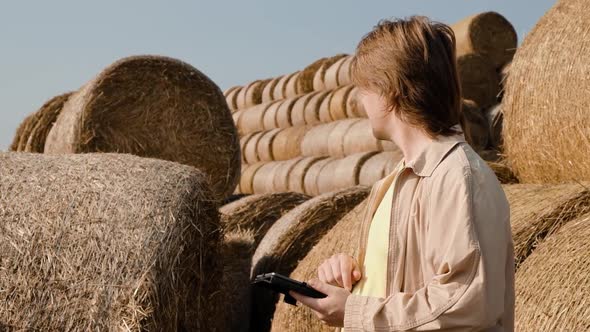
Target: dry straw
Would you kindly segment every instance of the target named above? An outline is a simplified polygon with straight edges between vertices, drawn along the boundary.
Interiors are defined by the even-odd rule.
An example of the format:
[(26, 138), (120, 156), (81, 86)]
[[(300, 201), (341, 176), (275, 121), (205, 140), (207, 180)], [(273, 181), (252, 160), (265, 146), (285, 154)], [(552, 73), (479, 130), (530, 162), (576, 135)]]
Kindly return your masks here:
[(457, 69), (460, 81), (462, 94), (463, 98), (472, 100), (478, 105), (482, 107), (489, 107), (497, 102), (497, 96), (500, 89), (498, 75), (492, 62), (487, 58), (479, 54), (475, 53), (461, 56), (457, 58)]
[[(324, 235), (318, 243), (299, 263), (295, 269), (291, 274), (291, 277), (297, 280), (307, 281), (313, 278), (317, 278), (317, 269), (321, 263), (335, 254), (344, 253), (355, 257), (357, 253), (357, 246), (359, 241), (358, 232), (350, 231), (360, 229), (363, 216), (365, 212), (367, 201), (365, 200), (359, 204), (351, 211), (338, 221), (329, 232)], [(271, 331), (275, 332), (288, 331), (297, 332), (320, 331), (330, 332), (334, 331), (334, 327), (329, 327), (319, 320), (313, 312), (308, 307), (301, 305), (295, 307), (279, 301), (276, 307)]]
[(275, 88), (282, 76), (274, 78), (267, 84), (266, 84), (263, 90), (262, 95), (262, 102), (265, 103), (271, 102), (275, 100), (273, 94)]
[(324, 90), (327, 88), (325, 82), (325, 78), (327, 70), (335, 63), (341, 59), (347, 56), (346, 54), (339, 54), (325, 60), (320, 67), (316, 72), (314, 76), (313, 83), (313, 90), (318, 91)]
[(551, 185), (545, 184), (526, 184), (504, 185), (503, 188), (510, 204), (512, 230), (515, 248), (515, 260), (517, 267), (522, 264), (535, 248), (545, 237), (549, 236), (566, 223), (582, 214), (590, 211), (590, 188), (586, 185), (574, 183), (570, 184)]
[(316, 73), (321, 67), (323, 63), (328, 59), (326, 58), (322, 58), (315, 61), (303, 69), (300, 73), (298, 83), (298, 90), (302, 93), (310, 93), (314, 91), (313, 82), (314, 77)]
[(590, 52), (586, 51), (590, 45), (590, 39), (585, 37), (590, 34), (590, 14), (587, 1), (577, 0), (564, 1), (560, 0), (545, 15), (526, 37), (513, 60), (511, 66), (502, 107), (504, 115), (504, 152), (515, 172), (522, 182), (533, 183), (549, 183), (590, 180), (590, 94), (588, 94), (590, 71)]
[(221, 223), (227, 233), (231, 232), (246, 231), (252, 232), (255, 247), (270, 228), (281, 216), (308, 200), (309, 196), (297, 193), (283, 192), (285, 193), (274, 193), (268, 194), (250, 195), (231, 203), (227, 204), (220, 208), (221, 218)]
[(340, 69), (345, 61), (347, 60), (348, 56), (347, 57), (343, 57), (328, 67), (328, 68), (325, 73), (324, 78), (324, 84), (326, 89), (335, 89), (340, 86), (339, 81), (338, 75), (340, 71)]
[(350, 93), (353, 88), (352, 84), (341, 87), (334, 91), (332, 98), (330, 100), (330, 106), (329, 104), (331, 119), (336, 120), (344, 119), (348, 118), (346, 109), (348, 100)]
[(63, 153), (112, 152), (126, 153), (178, 162), (196, 167), (208, 175), (215, 196), (221, 200), (233, 192), (239, 179), (240, 169), (240, 151), (238, 134), (222, 92), (213, 81), (192, 66), (175, 59), (157, 56), (136, 56), (122, 59), (109, 66), (68, 99), (47, 138), (44, 153)]
[(490, 59), (496, 69), (500, 69), (513, 58), (517, 45), (517, 35), (515, 30), (508, 20), (501, 15), (495, 12), (486, 12), (467, 17), (452, 26), (456, 38), (457, 52), (458, 57), (468, 54), (478, 53), (483, 55)]
[(395, 151), (388, 151), (379, 153), (372, 156), (364, 163), (360, 171), (359, 178), (359, 184), (370, 186), (379, 180), (390, 174), (393, 170), (391, 166), (398, 163), (404, 157), (399, 149)]
[(264, 116), (267, 110), (273, 102), (268, 103), (263, 103), (252, 107), (247, 109), (241, 110), (235, 113), (242, 113), (237, 120), (239, 121), (235, 123), (237, 125), (238, 133), (242, 136), (251, 133), (260, 131), (264, 129)]
[(274, 160), (287, 160), (301, 156), (301, 144), (303, 139), (310, 128), (311, 127), (305, 126), (295, 126), (293, 127), (281, 129), (275, 138), (272, 146), (273, 152)]
[(254, 184), (254, 179), (256, 174), (262, 166), (266, 164), (265, 162), (258, 162), (253, 164), (245, 165), (241, 175), (239, 188), (242, 194), (251, 194), (255, 192), (253, 188)]
[(304, 115), (304, 120), (305, 124), (309, 125), (320, 124), (320, 118), (319, 114), (320, 112), (320, 108), (324, 100), (329, 97), (330, 91), (321, 91), (316, 94), (312, 97), (308, 103), (305, 108)]
[(306, 94), (297, 98), (295, 103), (293, 106), (291, 113), (291, 122), (293, 126), (300, 126), (306, 124), (305, 119), (305, 110), (311, 99), (320, 92), (312, 92), (307, 94)]
[(221, 265), (218, 252), (221, 244), (221, 235), (217, 207), (204, 174), (190, 166), (122, 154), (86, 154), (57, 156), (23, 153), (1, 153), (0, 159), (0, 268), (0, 311), (0, 328), (10, 330), (59, 331), (73, 330), (88, 331), (92, 330), (169, 331), (176, 330), (225, 331), (220, 314)]
[(28, 138), (39, 119), (39, 114), (36, 112), (29, 115), (23, 120), (19, 126), (16, 131), (12, 142), (9, 148), (10, 151), (24, 151)]
[(366, 161), (379, 152), (373, 151), (371, 152), (363, 152), (351, 155), (344, 158), (332, 161), (321, 170), (317, 180), (317, 187), (320, 194), (357, 185), (360, 183), (360, 173), (363, 166)]
[(288, 183), (288, 191), (296, 192), (301, 193), (305, 193), (305, 177), (309, 169), (317, 162), (324, 159), (326, 157), (300, 157), (297, 163), (290, 172)]
[[(365, 199), (369, 191), (367, 187), (352, 187), (344, 190), (326, 194), (309, 200), (292, 210), (274, 223), (260, 243), (254, 255), (251, 276), (267, 272), (277, 272), (288, 276), (297, 265), (300, 260), (305, 257), (311, 249), (332, 227), (343, 216)], [(251, 331), (269, 331), (270, 323), (278, 297), (276, 293), (260, 288), (253, 288), (253, 306), (251, 322)]]
[(590, 282), (588, 278), (590, 271), (589, 253), (590, 249), (590, 214), (576, 218), (565, 225), (556, 233), (544, 240), (535, 251), (522, 265), (516, 274), (516, 297), (515, 330), (526, 332), (549, 331), (590, 331), (590, 309), (587, 302), (590, 297)]

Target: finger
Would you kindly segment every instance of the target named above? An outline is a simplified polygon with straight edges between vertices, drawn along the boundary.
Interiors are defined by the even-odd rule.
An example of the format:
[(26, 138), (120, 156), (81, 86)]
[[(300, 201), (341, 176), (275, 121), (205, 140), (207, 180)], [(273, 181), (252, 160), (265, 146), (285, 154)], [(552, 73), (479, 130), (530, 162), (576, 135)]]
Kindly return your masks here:
[(361, 269), (360, 268), (356, 262), (357, 261), (353, 260), (353, 269), (352, 274), (355, 281), (357, 281), (361, 279), (362, 275)]
[(331, 265), (327, 260), (323, 265), (323, 271), (325, 275), (326, 279), (326, 283), (333, 284), (335, 284), (336, 283), (331, 266)]
[[(308, 285), (322, 293), (328, 296), (339, 290), (341, 290), (338, 286), (334, 286), (327, 283), (325, 283), (317, 279), (311, 279), (308, 283)], [(321, 305), (321, 300), (324, 300), (328, 298), (323, 298), (325, 299), (318, 299)]]
[(343, 287), (342, 275), (340, 266), (340, 262), (338, 257), (332, 257), (334, 258), (330, 259), (330, 264), (335, 281), (334, 285), (338, 286)]
[(340, 267), (342, 278), (343, 283), (343, 287), (348, 290), (351, 291), (352, 287), (352, 263), (349, 257), (341, 257), (340, 262)]
[(318, 311), (322, 308), (318, 302), (319, 299), (308, 297), (293, 291), (289, 291), (289, 294), (299, 302), (303, 304), (316, 311)]

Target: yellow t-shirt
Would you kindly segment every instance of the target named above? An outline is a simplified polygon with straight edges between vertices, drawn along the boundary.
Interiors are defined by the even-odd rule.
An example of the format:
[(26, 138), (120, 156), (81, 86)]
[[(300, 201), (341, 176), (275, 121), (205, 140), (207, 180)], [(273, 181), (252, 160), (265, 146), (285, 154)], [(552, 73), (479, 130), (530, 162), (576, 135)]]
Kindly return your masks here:
[(399, 172), (400, 167), (397, 167), (395, 171), (387, 177), (385, 181), (390, 183), (389, 187), (378, 207), (372, 219), (369, 230), (365, 254), (364, 264), (361, 270), (362, 274), (362, 278), (354, 286), (352, 293), (358, 295), (376, 297), (385, 297), (386, 293), (388, 248), (389, 244), (389, 233), (395, 177)]

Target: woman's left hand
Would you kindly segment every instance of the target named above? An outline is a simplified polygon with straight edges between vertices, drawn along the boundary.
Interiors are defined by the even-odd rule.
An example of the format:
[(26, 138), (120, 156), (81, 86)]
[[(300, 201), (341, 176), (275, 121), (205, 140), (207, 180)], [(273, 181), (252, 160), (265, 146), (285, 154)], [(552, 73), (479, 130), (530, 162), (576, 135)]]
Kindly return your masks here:
[(348, 297), (352, 294), (344, 288), (333, 286), (323, 282), (318, 279), (313, 279), (308, 282), (309, 286), (327, 295), (327, 298), (311, 298), (292, 291), (290, 291), (290, 295), (294, 297), (298, 301), (312, 309), (318, 318), (330, 326), (337, 327), (343, 327), (344, 323), (344, 316), (346, 301)]

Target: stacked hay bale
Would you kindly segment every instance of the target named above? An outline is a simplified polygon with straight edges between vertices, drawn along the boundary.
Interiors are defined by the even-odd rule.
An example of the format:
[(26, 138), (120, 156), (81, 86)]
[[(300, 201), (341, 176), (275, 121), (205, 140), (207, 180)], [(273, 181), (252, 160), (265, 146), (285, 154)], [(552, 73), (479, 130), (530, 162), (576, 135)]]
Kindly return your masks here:
[(220, 316), (221, 301), (219, 294), (222, 268), (218, 254), (221, 238), (217, 206), (205, 175), (192, 167), (164, 161), (121, 154), (89, 154), (54, 156), (24, 153), (0, 153), (0, 229), (0, 290), (0, 328), (11, 330), (155, 330), (162, 331), (175, 330), (226, 331)]
[(193, 166), (205, 172), (209, 178), (216, 198), (223, 200), (234, 191), (240, 176), (240, 155), (239, 140), (235, 126), (221, 90), (205, 75), (193, 67), (178, 60), (159, 56), (133, 56), (116, 61), (76, 92), (62, 95), (50, 100), (37, 112), (27, 118), (19, 128), (11, 149), (17, 151), (45, 152), (49, 154), (103, 152), (118, 152), (173, 161)]
[(573, 1), (558, 1), (537, 24), (527, 36), (515, 56), (510, 67), (502, 109), (504, 116), (504, 128), (503, 137), (506, 157), (517, 175), (523, 182), (534, 183), (548, 183), (590, 180), (590, 99), (587, 92), (590, 73), (590, 54), (584, 50), (590, 45), (588, 22), (590, 15), (585, 1), (575, 0)]
[[(362, 182), (356, 172), (347, 172), (346, 179), (338, 179), (344, 184), (356, 185), (361, 184), (371, 185), (383, 175), (382, 170), (402, 159), (398, 149), (393, 143), (380, 141), (374, 138), (367, 116), (359, 97), (359, 89), (352, 85), (351, 75), (352, 55), (340, 54), (333, 57), (319, 59), (302, 70), (270, 80), (255, 81), (242, 87), (233, 87), (225, 91), (226, 99), (234, 113), (233, 117), (239, 132), (243, 167), (242, 177), (247, 177), (245, 186), (238, 186), (237, 193), (263, 193), (287, 190), (316, 195), (342, 187), (330, 185), (307, 189), (300, 187), (277, 186), (273, 183), (286, 181), (273, 179), (278, 173), (281, 178), (306, 157), (325, 158), (314, 161), (315, 167), (304, 167), (305, 172), (311, 171), (320, 172), (323, 167), (326, 174), (332, 174), (332, 179), (322, 182), (335, 183), (334, 165), (356, 162), (356, 165), (347, 165), (349, 169), (366, 168), (365, 174), (379, 174), (379, 176), (364, 176)], [(509, 169), (503, 161), (499, 160), (501, 122), (501, 112), (489, 111), (497, 102), (497, 96), (500, 89), (500, 72), (511, 60), (516, 48), (517, 37), (513, 27), (503, 16), (493, 11), (468, 17), (452, 26), (456, 34), (458, 71), (465, 99), (461, 120), (468, 141), (481, 156), (495, 165), (502, 180), (513, 182), (515, 178), (507, 175)], [(255, 98), (258, 102), (240, 102), (242, 94), (265, 83), (261, 98)], [(353, 154), (380, 152), (380, 158), (354, 159)], [(315, 174), (296, 174), (301, 177), (313, 178)], [(368, 166), (362, 167), (368, 159), (373, 159)], [(385, 155), (394, 159), (388, 161)], [(338, 160), (325, 160), (332, 157)]]
[[(332, 226), (344, 215), (365, 199), (369, 191), (367, 187), (353, 187), (315, 197), (295, 208), (274, 223), (257, 247), (252, 264), (251, 278), (261, 273), (274, 272), (289, 275), (298, 263)], [(253, 287), (251, 326), (251, 331), (268, 331), (278, 297), (276, 293), (263, 288)]]

